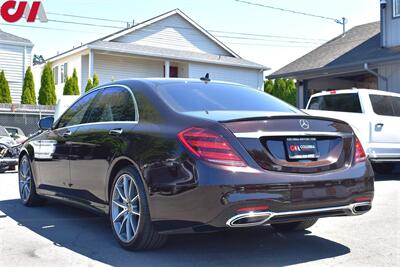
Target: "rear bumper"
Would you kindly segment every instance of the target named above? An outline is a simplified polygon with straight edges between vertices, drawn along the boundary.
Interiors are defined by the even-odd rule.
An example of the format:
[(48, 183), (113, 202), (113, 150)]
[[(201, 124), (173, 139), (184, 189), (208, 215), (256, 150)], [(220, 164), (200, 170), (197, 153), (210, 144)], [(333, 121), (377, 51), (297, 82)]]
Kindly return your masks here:
[(264, 206), (268, 207), (261, 216), (268, 215), (268, 220), (260, 224), (265, 224), (305, 219), (338, 216), (359, 215), (351, 212), (358, 198), (367, 199), (369, 207), (365, 212), (369, 210), (374, 194), (374, 174), (368, 161), (354, 166), (338, 170), (313, 174), (286, 173), (263, 171), (249, 168), (245, 170), (229, 169), (221, 167), (200, 166), (201, 162), (197, 167), (197, 183), (183, 186), (176, 185), (162, 188), (158, 187), (159, 192), (150, 192), (150, 209), (152, 220), (158, 231), (166, 233), (189, 232), (207, 232), (232, 227), (229, 223), (236, 216), (243, 216), (239, 209), (251, 207)]
[(242, 213), (234, 216), (227, 221), (226, 225), (233, 228), (240, 227), (249, 227), (258, 226), (270, 223), (285, 222), (300, 220), (306, 218), (316, 218), (338, 216), (352, 216), (359, 215), (363, 214), (367, 212), (371, 209), (371, 202), (362, 202), (358, 203), (355, 203), (344, 206), (333, 207), (323, 208), (304, 210), (281, 212), (252, 212)]

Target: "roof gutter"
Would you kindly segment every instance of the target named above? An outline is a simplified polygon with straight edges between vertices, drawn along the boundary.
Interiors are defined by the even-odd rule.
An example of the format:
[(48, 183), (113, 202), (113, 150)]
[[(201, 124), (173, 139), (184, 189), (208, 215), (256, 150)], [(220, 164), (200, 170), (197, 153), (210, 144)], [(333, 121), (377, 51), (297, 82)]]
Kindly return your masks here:
[[(389, 91), (388, 84), (388, 78), (369, 68), (369, 64), (368, 63), (364, 63), (364, 70), (368, 72), (373, 75), (379, 79), (381, 79), (385, 81), (385, 85), (386, 89), (385, 91)], [(379, 81), (378, 82), (379, 84)]]

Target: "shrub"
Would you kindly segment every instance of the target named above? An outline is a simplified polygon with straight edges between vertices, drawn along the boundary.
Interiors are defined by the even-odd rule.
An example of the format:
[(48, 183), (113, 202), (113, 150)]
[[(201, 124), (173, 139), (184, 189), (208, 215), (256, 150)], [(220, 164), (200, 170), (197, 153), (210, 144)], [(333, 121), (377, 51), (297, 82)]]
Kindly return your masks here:
[(7, 79), (6, 79), (4, 71), (1, 71), (0, 76), (0, 103), (12, 103), (12, 101), (9, 86)]
[(79, 86), (77, 73), (76, 68), (74, 68), (72, 77), (70, 79), (71, 85), (71, 89), (72, 95), (80, 95), (80, 90)]
[(31, 69), (31, 67), (28, 67), (28, 69), (26, 71), (24, 80), (22, 93), (21, 98), (21, 104), (25, 104), (34, 105), (36, 104), (36, 98), (34, 81), (33, 76)]
[(50, 63), (47, 63), (44, 68), (41, 78), (41, 86), (39, 92), (39, 104), (44, 105), (55, 105), (57, 100), (55, 88), (55, 86), (53, 74)]
[(97, 74), (95, 73), (94, 72), (93, 79), (93, 88), (98, 86), (99, 84), (99, 78)]
[(94, 88), (92, 82), (93, 81), (89, 78), (86, 85), (85, 90), (85, 92), (87, 92)]

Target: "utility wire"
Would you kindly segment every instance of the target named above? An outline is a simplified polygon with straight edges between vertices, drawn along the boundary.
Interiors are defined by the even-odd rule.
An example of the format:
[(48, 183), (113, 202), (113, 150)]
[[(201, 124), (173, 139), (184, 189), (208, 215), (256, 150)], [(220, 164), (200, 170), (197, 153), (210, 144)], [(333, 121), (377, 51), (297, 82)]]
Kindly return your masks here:
[(68, 24), (80, 25), (89, 26), (100, 27), (107, 28), (122, 29), (125, 27), (120, 27), (108, 25), (104, 25), (88, 23), (78, 22), (68, 21), (60, 20), (48, 19), (49, 22), (63, 23)]
[(319, 18), (324, 19), (331, 20), (335, 22), (338, 22), (338, 20), (334, 18), (324, 16), (308, 13), (292, 10), (276, 7), (259, 3), (252, 2), (248, 1), (240, 0), (234, 0), (237, 2), (243, 3), (245, 4), (263, 7), (267, 8), (281, 11), (286, 12), (302, 15)]
[(92, 17), (84, 16), (69, 14), (59, 13), (51, 12), (47, 12), (47, 14), (59, 16), (63, 16), (67, 17), (78, 18), (94, 20), (104, 21), (120, 23), (130, 23), (132, 22), (120, 20), (108, 19), (96, 17)]

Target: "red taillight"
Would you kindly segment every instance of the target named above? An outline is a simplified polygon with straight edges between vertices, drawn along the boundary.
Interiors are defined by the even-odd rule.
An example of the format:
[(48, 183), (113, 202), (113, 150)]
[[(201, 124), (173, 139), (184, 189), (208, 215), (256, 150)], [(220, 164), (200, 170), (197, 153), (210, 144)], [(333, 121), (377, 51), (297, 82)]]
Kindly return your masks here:
[(355, 162), (358, 163), (366, 161), (367, 158), (364, 150), (360, 141), (356, 136), (355, 138)]
[(198, 157), (211, 162), (224, 165), (242, 167), (247, 166), (244, 162), (240, 157), (229, 144), (225, 138), (217, 134), (210, 130), (201, 128), (189, 128), (179, 133), (178, 136), (181, 141), (185, 146), (191, 152)]
[(371, 201), (371, 198), (367, 197), (360, 197), (352, 199), (356, 202), (362, 202)]

